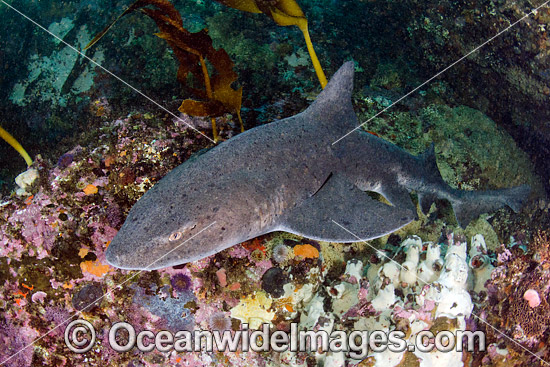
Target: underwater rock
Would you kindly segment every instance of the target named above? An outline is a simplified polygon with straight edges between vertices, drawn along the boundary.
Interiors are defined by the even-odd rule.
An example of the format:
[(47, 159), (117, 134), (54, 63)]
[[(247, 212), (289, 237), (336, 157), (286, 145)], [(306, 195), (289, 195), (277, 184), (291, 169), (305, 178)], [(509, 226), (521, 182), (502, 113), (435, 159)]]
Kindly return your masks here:
[(33, 359), (33, 348), (25, 348), (33, 339), (37, 337), (38, 333), (29, 327), (21, 326), (20, 323), (14, 320), (5, 319), (0, 321), (0, 342), (2, 342), (2, 348), (0, 348), (0, 360), (5, 367), (28, 367), (32, 365)]
[[(550, 353), (546, 340), (546, 336), (550, 326), (550, 306), (548, 302), (550, 295), (550, 243), (548, 233), (541, 231), (530, 240), (529, 247), (525, 246), (520, 241), (501, 246), (498, 250), (497, 257), (498, 261), (487, 283), (488, 300), (482, 303), (482, 309), (487, 315), (487, 322), (503, 332), (506, 336), (494, 331), (490, 327), (485, 328), (487, 335), (487, 344), (496, 343), (503, 354), (510, 354), (507, 358), (520, 364), (532, 357), (531, 351), (535, 351), (542, 360), (548, 360)], [(487, 359), (491, 361), (497, 361), (501, 356), (488, 354)]]
[[(95, 68), (92, 64), (88, 64), (83, 67), (77, 77), (71, 80), (70, 77), (73, 70), (81, 67), (78, 62), (80, 57), (71, 47), (65, 46), (61, 48), (51, 47), (51, 53), (45, 57), (37, 54), (31, 56), (28, 62), (28, 76), (14, 85), (9, 98), (15, 105), (22, 106), (43, 103), (48, 103), (52, 106), (65, 107), (69, 101), (89, 90), (94, 84)], [(77, 48), (83, 49), (91, 37), (85, 25), (80, 27), (74, 39)], [(104, 54), (102, 50), (94, 53), (94, 60), (100, 64), (104, 61)], [(65, 28), (73, 26), (66, 17), (62, 20)], [(51, 28), (59, 28), (57, 23), (52, 23)], [(71, 83), (70, 88), (65, 87), (66, 82)], [(50, 38), (55, 43), (56, 39)]]
[(72, 297), (72, 304), (75, 309), (79, 311), (84, 311), (89, 312), (100, 305), (103, 297), (104, 293), (103, 289), (100, 283), (93, 282), (83, 286), (74, 293)]
[[(506, 130), (500, 127), (491, 119), (480, 111), (464, 106), (452, 107), (434, 103), (418, 110), (389, 112), (387, 117), (376, 119), (369, 123), (369, 130), (375, 131), (381, 137), (402, 147), (412, 154), (419, 154), (433, 141), (437, 157), (437, 165), (444, 180), (453, 187), (463, 189), (485, 189), (512, 186), (521, 182), (527, 182), (538, 196), (544, 195), (544, 183), (536, 173), (528, 155), (522, 150)], [(363, 103), (373, 109), (365, 114), (364, 120), (383, 107), (370, 96), (366, 96)]]
[[(422, 1), (411, 1), (409, 13), (417, 15), (407, 19), (408, 44), (414, 49), (413, 55), (420, 51), (418, 61), (430, 75), (453, 63), (482, 43), (491, 35), (496, 35), (511, 24), (515, 25), (508, 36), (497, 37), (492, 41), (488, 51), (481, 56), (468, 57), (443, 75), (444, 83), (454, 90), (452, 94), (458, 103), (473, 106), (497, 121), (498, 125), (504, 127), (528, 152), (534, 161), (547, 193), (550, 192), (550, 171), (547, 164), (550, 154), (548, 147), (550, 136), (546, 123), (550, 118), (550, 112), (547, 107), (550, 77), (548, 66), (550, 58), (550, 41), (547, 30), (550, 12), (546, 5), (533, 12), (539, 4), (534, 2), (520, 3), (512, 1), (492, 2), (482, 2), (467, 0), (456, 6), (448, 2), (435, 8)], [(448, 93), (435, 92), (438, 98), (449, 98)], [(383, 11), (379, 16), (386, 17)], [(524, 17), (523, 21), (515, 24)]]
[[(64, 170), (52, 163), (38, 184), (37, 191), (31, 199), (11, 198), (0, 206), (0, 274), (5, 281), (0, 303), (5, 316), (17, 332), (30, 330), (38, 336), (54, 326), (55, 320), (71, 316), (71, 300), (75, 302), (87, 293), (110, 290), (91, 313), (93, 326), (98, 330), (107, 330), (109, 325), (117, 321), (127, 321), (139, 328), (238, 330), (240, 321), (256, 326), (263, 322), (271, 323), (273, 330), (288, 330), (291, 321), (308, 330), (387, 330), (399, 327), (414, 334), (440, 323), (456, 327), (463, 316), (433, 316), (437, 310), (443, 313), (445, 305), (422, 294), (421, 282), (413, 282), (412, 275), (426, 275), (431, 287), (438, 281), (460, 293), (464, 283), (444, 283), (441, 273), (444, 266), (462, 277), (455, 267), (465, 263), (477, 267), (477, 255), (491, 256), (491, 251), (478, 247), (475, 254), (462, 248), (451, 251), (460, 261), (445, 260), (449, 240), (430, 230), (432, 243), (423, 242), (425, 229), (418, 233), (419, 237), (407, 237), (406, 231), (393, 236), (389, 244), (368, 263), (370, 255), (365, 244), (349, 245), (311, 242), (289, 234), (278, 233), (262, 237), (253, 243), (241, 245), (185, 267), (137, 274), (130, 287), (117, 285), (127, 280), (129, 274), (111, 268), (98, 276), (87, 272), (81, 264), (91, 262), (99, 267), (105, 264), (105, 249), (116, 232), (117, 222), (152, 183), (206, 143), (193, 137), (184, 126), (175, 126), (169, 131), (160, 123), (134, 115), (124, 119), (105, 123), (105, 145), (94, 149), (84, 148)], [(359, 362), (343, 353), (295, 352), (281, 353), (207, 353), (170, 354), (162, 357), (163, 364), (196, 366), (219, 365), (247, 366), (264, 365), (272, 367), (338, 365)], [(61, 334), (54, 333), (36, 342), (37, 348), (25, 353), (23, 362), (14, 366), (30, 365), (31, 361), (45, 365), (62, 365), (61, 360), (77, 364), (153, 366), (158, 357), (148, 356), (138, 360), (134, 354), (117, 354), (101, 343), (93, 355), (67, 357)], [(274, 264), (287, 276), (281, 297), (266, 291), (261, 279), (270, 277)], [(545, 310), (546, 291), (532, 282), (524, 290), (532, 289), (538, 292), (542, 302), (532, 309), (521, 293), (508, 298), (515, 301), (522, 300), (530, 310)], [(120, 180), (127, 166), (132, 166), (135, 182)], [(379, 358), (389, 363), (408, 356), (385, 354)], [(93, 195), (86, 195), (82, 189), (91, 184), (98, 189)], [(468, 288), (476, 277), (474, 269), (465, 284)], [(217, 273), (222, 269), (227, 283), (223, 286)], [(390, 261), (381, 254), (394, 258), (399, 265)], [(459, 307), (467, 310), (465, 297)], [(14, 338), (8, 348), (19, 345)], [(457, 356), (449, 355), (453, 363), (459, 360)], [(441, 297), (441, 292), (431, 291), (435, 296)], [(377, 296), (387, 308), (379, 306)], [(384, 245), (382, 240), (369, 245)], [(86, 307), (81, 301), (75, 307)], [(504, 298), (495, 298), (502, 304)]]
[[(175, 125), (169, 130), (150, 116), (147, 120), (141, 115), (131, 115), (123, 119), (103, 123), (102, 145), (92, 149), (79, 147), (66, 153), (72, 155), (74, 161), (65, 167), (43, 160), (36, 161), (41, 175), (32, 185), (33, 195), (25, 198), (14, 196), (4, 199), (0, 205), (0, 276), (3, 284), (0, 299), (3, 317), (13, 326), (15, 335), (20, 332), (31, 337), (44, 336), (35, 343), (35, 348), (27, 348), (9, 367), (29, 366), (22, 359), (43, 365), (63, 365), (63, 363), (108, 365), (126, 365), (134, 357), (118, 354), (100, 341), (94, 356), (68, 355), (63, 339), (63, 328), (59, 327), (46, 336), (45, 333), (72, 316), (75, 310), (82, 310), (91, 316), (91, 321), (96, 330), (108, 330), (112, 323), (121, 320), (130, 322), (139, 329), (148, 325), (157, 327), (190, 328), (194, 325), (192, 316), (182, 321), (181, 314), (193, 307), (194, 294), (198, 294), (197, 286), (191, 280), (186, 292), (172, 294), (162, 286), (170, 286), (170, 276), (161, 277), (143, 273), (132, 279), (130, 288), (127, 274), (116, 273), (105, 262), (104, 251), (116, 232), (116, 227), (131, 205), (151, 184), (151, 180), (162, 175), (207, 142), (188, 133), (187, 126)], [(135, 180), (124, 187), (119, 184), (119, 176), (126, 166), (132, 166), (136, 173)], [(20, 338), (9, 341), (3, 339), (8, 351), (15, 353), (20, 341), (29, 344), (32, 340)], [(83, 189), (88, 185), (93, 185), (97, 191), (92, 195), (86, 195)], [(164, 300), (150, 294), (156, 290), (167, 293)], [(1, 362), (10, 355), (1, 353)], [(101, 300), (86, 308), (91, 303), (103, 296)], [(176, 277), (175, 288), (180, 284)], [(176, 355), (170, 360), (176, 363)], [(137, 304), (133, 302), (136, 293)]]
[(277, 267), (273, 267), (265, 272), (262, 278), (262, 289), (271, 295), (272, 297), (277, 298), (281, 297), (284, 293), (284, 285), (288, 283), (289, 279), (282, 269)]
[[(186, 126), (174, 126), (171, 131), (139, 115), (104, 124), (111, 144), (92, 150), (85, 149), (74, 156), (74, 161), (64, 169), (53, 166), (45, 175), (32, 199), (12, 198), (0, 210), (0, 235), (1, 253), (10, 259), (11, 265), (0, 265), (0, 272), (7, 280), (1, 300), (8, 314), (29, 319), (41, 333), (54, 325), (54, 319), (70, 315), (71, 305), (65, 306), (65, 299), (79, 300), (87, 291), (112, 290), (92, 311), (96, 330), (105, 329), (115, 321), (124, 320), (142, 328), (197, 329), (238, 329), (239, 322), (249, 322), (252, 327), (268, 321), (274, 329), (288, 330), (290, 322), (298, 322), (300, 328), (311, 330), (387, 330), (400, 326), (414, 334), (434, 326), (435, 322), (458, 322), (463, 316), (440, 315), (435, 321), (432, 313), (444, 311), (444, 305), (422, 294), (422, 283), (412, 281), (414, 273), (432, 285), (441, 279), (442, 267), (458, 266), (459, 262), (445, 261), (449, 239), (430, 232), (432, 243), (423, 242), (424, 231), (415, 237), (402, 233), (393, 236), (386, 248), (372, 255), (373, 263), (367, 264), (371, 254), (363, 250), (369, 246), (316, 243), (289, 234), (279, 233), (263, 237), (179, 269), (140, 273), (129, 287), (115, 287), (129, 278), (127, 273), (110, 269), (99, 276), (83, 271), (82, 263), (105, 264), (105, 248), (116, 232), (117, 218), (122, 217), (142, 193), (151, 186), (151, 181), (160, 177), (200, 147), (200, 141), (191, 139)], [(224, 353), (213, 356), (199, 354), (171, 355), (163, 360), (165, 364), (212, 365), (253, 365), (264, 363), (268, 366), (324, 365), (357, 362), (344, 353), (296, 353), (288, 351), (277, 357), (274, 352), (268, 355)], [(36, 353), (28, 355), (46, 365), (56, 365), (55, 361), (66, 355), (62, 338), (46, 337), (37, 342), (38, 347), (52, 351), (46, 356)], [(139, 362), (135, 356), (112, 353), (102, 344), (97, 355), (86, 357), (100, 365), (122, 365)], [(263, 280), (282, 272), (286, 277), (282, 296), (278, 286), (272, 295)], [(455, 251), (474, 267), (479, 263), (471, 258), (484, 253), (483, 247), (477, 247), (476, 254), (461, 247)], [(546, 293), (529, 282), (529, 288), (539, 292), (542, 304), (532, 309), (521, 293), (518, 297), (532, 310), (544, 310)], [(127, 166), (132, 166), (136, 181), (124, 186), (119, 178)], [(98, 189), (94, 195), (85, 195), (82, 189), (91, 183)], [(11, 295), (20, 291), (32, 293), (16, 303)], [(43, 301), (32, 302), (31, 294), (44, 292)], [(155, 358), (143, 358), (139, 363), (151, 367)], [(225, 270), (225, 288), (221, 283), (217, 271)], [(384, 354), (387, 362), (406, 357)], [(71, 356), (75, 363), (85, 364), (81, 356)], [(33, 308), (44, 307), (48, 318)], [(476, 277), (473, 269), (466, 286)], [(396, 259), (398, 264), (389, 261), (383, 254)], [(20, 284), (35, 286), (30, 292)], [(466, 298), (462, 298), (460, 307), (464, 310)], [(441, 298), (441, 292), (430, 291)], [(75, 307), (86, 307), (81, 301)], [(455, 290), (460, 293), (461, 282)], [(406, 271), (401, 265), (408, 263)]]

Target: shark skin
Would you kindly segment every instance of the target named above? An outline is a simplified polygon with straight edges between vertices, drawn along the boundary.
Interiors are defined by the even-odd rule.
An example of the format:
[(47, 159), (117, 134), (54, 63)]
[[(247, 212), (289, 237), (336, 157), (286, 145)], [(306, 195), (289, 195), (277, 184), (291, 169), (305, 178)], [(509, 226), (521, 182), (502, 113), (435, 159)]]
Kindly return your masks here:
[[(417, 218), (417, 212), (409, 193), (417, 192), (422, 209), (427, 210), (435, 199), (449, 199), (462, 226), (482, 213), (493, 211), (506, 205), (518, 212), (530, 193), (528, 185), (505, 189), (484, 191), (465, 191), (453, 189), (443, 181), (437, 167), (433, 146), (422, 155), (414, 156), (387, 141), (362, 131), (357, 131), (333, 145), (335, 140), (360, 124), (351, 105), (354, 66), (351, 61), (341, 67), (315, 101), (304, 111), (296, 115), (248, 130), (222, 143), (203, 154), (188, 160), (170, 172), (139, 199), (130, 211), (125, 222), (107, 249), (106, 258), (111, 265), (124, 269), (154, 270), (198, 260), (255, 237), (274, 231), (285, 231), (313, 239), (331, 242), (355, 242), (380, 237), (399, 229)], [(391, 205), (372, 198), (367, 190), (383, 195)], [(333, 220), (351, 230), (352, 235), (335, 224)]]

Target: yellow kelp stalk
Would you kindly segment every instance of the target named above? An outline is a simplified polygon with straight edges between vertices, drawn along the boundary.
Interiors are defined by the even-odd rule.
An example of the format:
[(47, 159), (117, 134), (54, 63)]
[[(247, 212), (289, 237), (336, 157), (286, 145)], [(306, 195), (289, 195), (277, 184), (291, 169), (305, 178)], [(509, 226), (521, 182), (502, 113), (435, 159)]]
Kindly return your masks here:
[(24, 159), (28, 166), (32, 166), (32, 160), (28, 154), (18, 141), (10, 134), (0, 126), (0, 137), (13, 147)]
[(303, 33), (312, 62), (314, 68), (321, 85), (323, 89), (327, 83), (327, 79), (321, 66), (316, 54), (309, 34), (307, 20), (301, 8), (295, 0), (277, 0), (273, 1), (259, 0), (216, 0), (225, 5), (236, 9), (253, 13), (264, 13), (273, 19), (278, 25), (283, 26), (296, 25)]

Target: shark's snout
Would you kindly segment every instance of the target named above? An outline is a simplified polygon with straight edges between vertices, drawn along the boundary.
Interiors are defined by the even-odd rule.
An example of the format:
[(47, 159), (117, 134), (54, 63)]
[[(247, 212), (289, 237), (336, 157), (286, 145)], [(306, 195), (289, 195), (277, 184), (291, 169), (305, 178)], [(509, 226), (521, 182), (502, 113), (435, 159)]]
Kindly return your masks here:
[(119, 242), (116, 237), (115, 237), (107, 249), (105, 254), (106, 260), (109, 265), (122, 269), (136, 269), (135, 263), (130, 261), (129, 251), (124, 252), (123, 249), (128, 247)]
[(111, 242), (106, 250), (105, 257), (109, 265), (122, 269), (129, 270), (148, 270), (148, 268), (155, 260), (152, 256), (152, 254), (147, 254), (149, 246), (146, 243), (145, 246), (138, 241), (129, 240), (124, 236), (117, 235)]
[(113, 251), (109, 250), (109, 248), (108, 248), (105, 255), (106, 255), (106, 260), (108, 264), (117, 268), (124, 268), (122, 265), (119, 257), (115, 255)]
[[(154, 237), (142, 236), (136, 231), (127, 231), (123, 227), (111, 242), (106, 251), (105, 256), (107, 262), (111, 265), (118, 268), (128, 270), (155, 270), (188, 262), (189, 258), (188, 253), (187, 241), (178, 241), (175, 243), (169, 240), (163, 241), (164, 237)], [(198, 247), (197, 243), (193, 242), (191, 248)]]

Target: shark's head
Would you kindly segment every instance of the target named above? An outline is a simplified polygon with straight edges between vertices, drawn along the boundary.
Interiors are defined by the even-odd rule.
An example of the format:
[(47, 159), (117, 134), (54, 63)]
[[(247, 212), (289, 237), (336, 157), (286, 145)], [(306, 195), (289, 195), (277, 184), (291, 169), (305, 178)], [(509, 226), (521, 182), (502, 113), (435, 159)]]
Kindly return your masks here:
[[(343, 134), (356, 125), (357, 121), (350, 101), (352, 91), (354, 64), (350, 61), (340, 69), (310, 108), (296, 116), (249, 130), (184, 163), (169, 173), (141, 198), (131, 210), (124, 224), (107, 249), (106, 258), (111, 265), (124, 269), (152, 270), (178, 265), (200, 259), (219, 252), (238, 243), (283, 227), (280, 221), (288, 210), (315, 191), (330, 169), (319, 156), (328, 157), (328, 142), (332, 142), (334, 134)], [(308, 232), (314, 236), (322, 225), (311, 220), (314, 231)], [(320, 151), (319, 136), (327, 141), (327, 147)], [(316, 162), (306, 162), (309, 157), (316, 158)], [(339, 130), (334, 130), (335, 122), (340, 123)], [(315, 130), (318, 135), (310, 135)], [(318, 129), (315, 124), (324, 126)]]
[(151, 270), (187, 263), (210, 255), (219, 251), (218, 244), (226, 242), (224, 237), (225, 229), (220, 223), (216, 206), (208, 206), (208, 210), (201, 210), (200, 204), (194, 205), (186, 199), (185, 194), (175, 197), (176, 192), (168, 193), (164, 188), (170, 185), (163, 185), (160, 181), (154, 188), (150, 190), (134, 205), (120, 230), (107, 248), (106, 255), (107, 262), (115, 267), (124, 269)]

